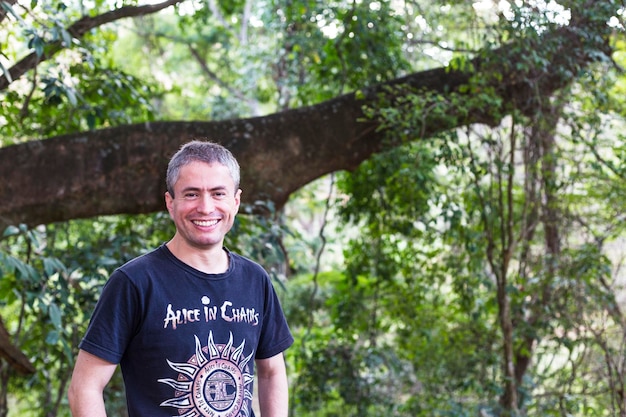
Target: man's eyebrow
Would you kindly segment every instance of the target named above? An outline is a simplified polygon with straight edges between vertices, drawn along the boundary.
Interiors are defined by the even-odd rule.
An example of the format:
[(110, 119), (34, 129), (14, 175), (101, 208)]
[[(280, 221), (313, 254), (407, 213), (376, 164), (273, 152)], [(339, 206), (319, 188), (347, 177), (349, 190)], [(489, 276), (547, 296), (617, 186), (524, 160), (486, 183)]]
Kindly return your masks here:
[[(199, 191), (203, 190), (203, 187), (193, 186), (188, 186), (181, 190), (182, 192), (195, 191)], [(226, 190), (229, 188), (225, 185), (218, 185), (207, 190), (210, 191), (215, 191)]]
[(181, 190), (183, 192), (194, 191), (198, 191), (201, 189), (198, 187), (197, 187), (190, 186), (186, 187)]

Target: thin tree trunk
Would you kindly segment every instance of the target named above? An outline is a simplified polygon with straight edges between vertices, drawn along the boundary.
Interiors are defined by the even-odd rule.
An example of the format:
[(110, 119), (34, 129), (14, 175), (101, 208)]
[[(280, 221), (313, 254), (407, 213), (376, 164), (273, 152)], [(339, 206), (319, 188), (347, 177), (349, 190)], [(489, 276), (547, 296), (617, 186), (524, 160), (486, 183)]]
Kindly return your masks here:
[(11, 370), (10, 366), (4, 361), (0, 359), (0, 417), (7, 417), (8, 413), (8, 388), (9, 378)]
[(517, 381), (515, 377), (515, 367), (514, 344), (513, 327), (510, 302), (507, 292), (507, 283), (506, 276), (499, 280), (497, 293), (499, 310), (499, 317), (501, 329), (503, 337), (503, 365), (505, 390), (501, 398), (501, 405), (503, 409), (502, 415), (506, 417), (510, 417), (518, 415)]

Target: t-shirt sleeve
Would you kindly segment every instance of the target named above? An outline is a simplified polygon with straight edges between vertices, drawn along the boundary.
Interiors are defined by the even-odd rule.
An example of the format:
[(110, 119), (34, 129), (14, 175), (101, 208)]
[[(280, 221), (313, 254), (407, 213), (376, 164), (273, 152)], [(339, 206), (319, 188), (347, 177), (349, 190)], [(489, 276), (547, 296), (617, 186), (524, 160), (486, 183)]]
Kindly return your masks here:
[(268, 277), (266, 277), (265, 306), (265, 313), (263, 317), (263, 326), (256, 354), (256, 359), (266, 359), (274, 356), (282, 352), (288, 348), (293, 344), (294, 339), (290, 331), (279, 300), (275, 291)]
[(86, 334), (80, 344), (79, 348), (112, 363), (119, 363), (138, 326), (141, 315), (139, 313), (140, 298), (136, 287), (122, 271), (116, 270), (110, 277), (104, 287), (91, 318)]

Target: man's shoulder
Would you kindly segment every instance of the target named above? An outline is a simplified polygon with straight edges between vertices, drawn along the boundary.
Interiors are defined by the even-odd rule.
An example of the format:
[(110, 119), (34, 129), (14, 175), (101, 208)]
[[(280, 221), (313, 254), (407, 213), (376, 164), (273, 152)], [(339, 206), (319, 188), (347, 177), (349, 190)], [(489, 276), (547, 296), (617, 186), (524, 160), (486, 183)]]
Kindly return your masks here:
[(121, 265), (118, 269), (125, 272), (130, 272), (138, 270), (144, 270), (147, 268), (160, 268), (162, 263), (167, 261), (167, 253), (163, 250), (163, 246), (159, 246), (159, 247), (151, 250), (145, 253), (141, 254)]
[(247, 270), (250, 270), (265, 274), (267, 273), (264, 268), (257, 262), (247, 257), (240, 254), (234, 252), (230, 252), (231, 258), (236, 266), (238, 266)]

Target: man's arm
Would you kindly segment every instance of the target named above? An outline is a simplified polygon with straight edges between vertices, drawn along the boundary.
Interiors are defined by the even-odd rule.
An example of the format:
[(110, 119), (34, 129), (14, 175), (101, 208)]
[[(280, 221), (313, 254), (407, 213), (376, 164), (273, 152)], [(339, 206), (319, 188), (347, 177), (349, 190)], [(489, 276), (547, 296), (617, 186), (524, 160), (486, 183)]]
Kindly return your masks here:
[(71, 411), (73, 417), (106, 417), (103, 395), (103, 390), (112, 377), (117, 365), (104, 360), (80, 349), (77, 358), (68, 392), (68, 397)]
[(282, 353), (267, 359), (260, 359), (256, 361), (258, 381), (258, 391), (261, 417), (287, 417), (288, 413), (288, 384), (284, 359)]

